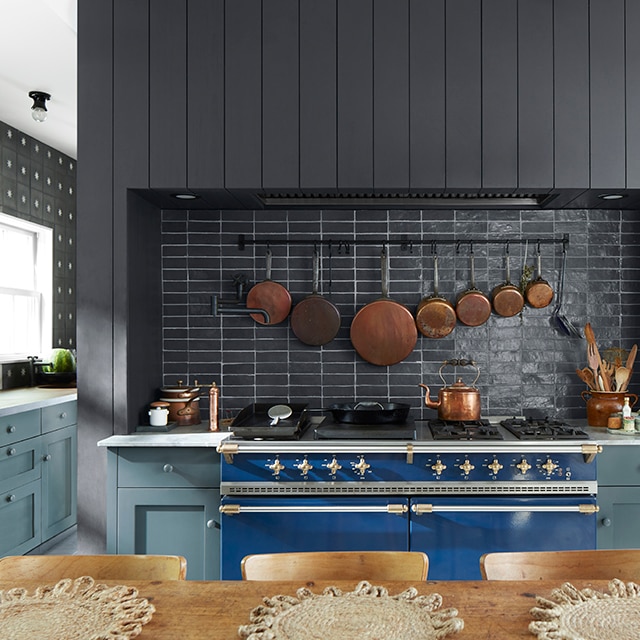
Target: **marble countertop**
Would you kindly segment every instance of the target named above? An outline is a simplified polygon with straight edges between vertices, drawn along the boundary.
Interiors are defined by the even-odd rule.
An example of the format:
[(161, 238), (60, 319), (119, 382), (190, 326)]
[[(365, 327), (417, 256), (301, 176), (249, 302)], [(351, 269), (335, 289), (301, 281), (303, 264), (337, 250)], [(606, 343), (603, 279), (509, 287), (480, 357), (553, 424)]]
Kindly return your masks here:
[(0, 391), (0, 416), (9, 415), (20, 412), (47, 407), (65, 402), (73, 401), (77, 400), (77, 389), (73, 388), (55, 388), (25, 387), (8, 390), (4, 390)]

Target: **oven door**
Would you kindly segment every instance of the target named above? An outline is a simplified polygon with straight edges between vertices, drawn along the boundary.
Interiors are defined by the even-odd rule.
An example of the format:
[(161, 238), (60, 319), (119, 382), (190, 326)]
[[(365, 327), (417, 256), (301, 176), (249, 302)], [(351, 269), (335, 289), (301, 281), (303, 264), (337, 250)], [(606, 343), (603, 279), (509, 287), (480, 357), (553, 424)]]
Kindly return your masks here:
[(591, 496), (559, 496), (554, 498), (546, 497), (463, 498), (427, 497), (415, 498), (411, 500), (410, 549), (427, 553), (429, 557), (429, 580), (481, 580), (479, 565), (480, 556), (487, 552), (592, 549), (596, 547), (596, 514), (595, 498)]
[(407, 498), (348, 497), (278, 497), (238, 498), (230, 496), (223, 498), (221, 506), (221, 579), (241, 579), (240, 562), (245, 555), (260, 553), (315, 551), (408, 550), (409, 516)]

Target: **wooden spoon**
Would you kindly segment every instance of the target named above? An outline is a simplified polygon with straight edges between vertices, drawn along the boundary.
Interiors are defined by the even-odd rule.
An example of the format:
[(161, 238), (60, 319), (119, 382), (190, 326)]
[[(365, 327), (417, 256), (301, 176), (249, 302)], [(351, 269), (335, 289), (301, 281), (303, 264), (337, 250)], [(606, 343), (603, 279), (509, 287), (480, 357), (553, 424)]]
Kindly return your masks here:
[[(587, 354), (589, 363), (589, 367), (593, 370), (597, 381), (598, 379), (598, 371), (602, 371), (602, 361), (596, 342), (593, 330), (589, 322), (585, 326), (585, 337), (587, 341)], [(606, 374), (605, 373), (602, 377), (604, 391), (611, 391)]]
[(633, 369), (633, 365), (636, 357), (637, 351), (637, 344), (634, 344), (631, 349), (629, 354), (625, 365), (627, 369), (631, 370)]
[(626, 367), (622, 366), (617, 368), (615, 372), (616, 390), (619, 392), (625, 391), (627, 387), (631, 373), (631, 370)]
[(581, 369), (576, 368), (576, 372), (577, 376), (592, 390), (596, 390), (593, 381), (593, 375), (592, 371), (587, 368)]

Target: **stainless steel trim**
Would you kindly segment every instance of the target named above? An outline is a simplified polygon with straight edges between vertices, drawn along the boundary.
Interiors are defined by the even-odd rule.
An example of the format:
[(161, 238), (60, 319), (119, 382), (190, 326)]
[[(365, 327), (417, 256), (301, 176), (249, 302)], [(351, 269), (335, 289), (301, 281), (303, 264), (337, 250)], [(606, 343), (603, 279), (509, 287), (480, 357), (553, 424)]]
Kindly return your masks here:
[(593, 515), (599, 511), (598, 505), (582, 505), (562, 506), (540, 505), (529, 506), (525, 505), (513, 505), (509, 506), (497, 505), (466, 505), (462, 506), (448, 505), (437, 505), (416, 503), (411, 506), (411, 512), (417, 515), (422, 515), (426, 513), (439, 512), (536, 512), (581, 513), (587, 515)]
[(314, 495), (472, 495), (476, 496), (491, 495), (597, 495), (597, 481), (572, 481), (542, 483), (538, 482), (441, 482), (437, 481), (415, 482), (365, 482), (361, 481), (345, 482), (268, 482), (221, 482), (221, 492), (224, 495), (246, 496), (283, 495), (303, 496)]

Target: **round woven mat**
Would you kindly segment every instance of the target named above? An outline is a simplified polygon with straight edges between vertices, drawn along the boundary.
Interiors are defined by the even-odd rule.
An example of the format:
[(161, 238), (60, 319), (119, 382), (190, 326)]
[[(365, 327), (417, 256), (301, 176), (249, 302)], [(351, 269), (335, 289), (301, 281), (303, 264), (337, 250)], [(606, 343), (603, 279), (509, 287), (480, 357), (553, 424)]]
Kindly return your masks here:
[(530, 610), (535, 620), (529, 624), (529, 630), (541, 640), (637, 640), (640, 636), (640, 587), (634, 583), (625, 583), (615, 578), (609, 584), (609, 594), (590, 589), (579, 590), (569, 583), (563, 584), (561, 588), (554, 590), (549, 599), (537, 597), (538, 606)]
[(128, 640), (139, 635), (143, 625), (150, 621), (155, 608), (145, 598), (139, 598), (136, 588), (124, 586), (109, 587), (95, 582), (91, 577), (86, 576), (76, 579), (64, 579), (54, 585), (38, 587), (31, 596), (26, 589), (16, 588), (0, 592), (0, 637), (15, 640)]
[(354, 591), (344, 593), (335, 587), (329, 587), (320, 594), (315, 594), (303, 587), (296, 592), (297, 597), (279, 595), (263, 600), (264, 604), (254, 609), (250, 615), (251, 624), (242, 626), (238, 630), (239, 636), (248, 640), (311, 640), (333, 638), (343, 638), (353, 640), (408, 640), (414, 638), (425, 640), (434, 640), (459, 631), (464, 627), (463, 620), (455, 617), (458, 612), (454, 609), (439, 610), (442, 603), (442, 597), (438, 594), (419, 596), (415, 587), (391, 597), (385, 588), (361, 582)]

